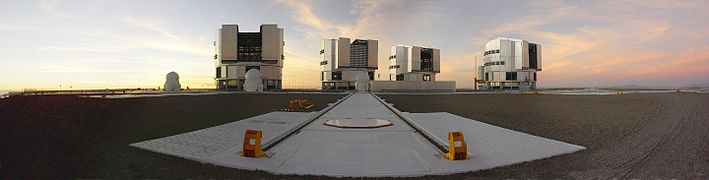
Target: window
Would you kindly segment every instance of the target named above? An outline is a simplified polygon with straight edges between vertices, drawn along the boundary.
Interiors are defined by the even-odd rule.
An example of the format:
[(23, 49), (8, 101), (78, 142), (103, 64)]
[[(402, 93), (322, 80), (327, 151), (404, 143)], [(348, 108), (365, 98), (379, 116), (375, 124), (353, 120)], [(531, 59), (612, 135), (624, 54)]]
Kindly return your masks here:
[(404, 75), (402, 74), (400, 75), (396, 75), (396, 81), (403, 81), (404, 79)]
[(421, 60), (420, 65), (420, 70), (423, 71), (429, 71), (429, 72), (433, 71), (433, 58), (432, 60), (433, 54), (433, 49), (427, 48), (422, 48), (421, 51), (420, 56)]
[(529, 44), (528, 48), (529, 58), (529, 67), (531, 68), (538, 69), (537, 63), (538, 65), (537, 52), (537, 48), (536, 44), (530, 43)]
[(332, 80), (342, 80), (342, 72), (332, 72)]
[(424, 75), (423, 76), (423, 81), (431, 81), (431, 75), (426, 74)]
[(368, 64), (368, 42), (365, 40), (361, 40), (357, 39), (351, 44), (350, 49), (350, 67), (361, 68), (367, 68)]
[(533, 77), (534, 79), (532, 80), (537, 81), (537, 73), (535, 72), (533, 73)]
[(238, 33), (237, 53), (237, 57), (238, 61), (247, 62), (257, 62), (261, 61), (261, 54), (262, 50), (261, 48), (262, 44), (261, 39), (261, 33)]
[(484, 63), (484, 66), (499, 65), (505, 65), (505, 61), (496, 61), (494, 62), (490, 62)]
[(369, 80), (372, 81), (374, 80), (374, 72), (368, 72)]
[(216, 78), (221, 78), (221, 67), (217, 67), (216, 70)]
[(517, 73), (515, 72), (506, 72), (506, 80), (517, 80)]
[(324, 79), (325, 73), (327, 72), (321, 72), (321, 81), (325, 80)]
[(485, 81), (489, 81), (489, 74), (491, 73), (485, 73)]
[(484, 52), (484, 56), (497, 53), (500, 53), (500, 50), (498, 49), (496, 50), (492, 50), (486, 51)]

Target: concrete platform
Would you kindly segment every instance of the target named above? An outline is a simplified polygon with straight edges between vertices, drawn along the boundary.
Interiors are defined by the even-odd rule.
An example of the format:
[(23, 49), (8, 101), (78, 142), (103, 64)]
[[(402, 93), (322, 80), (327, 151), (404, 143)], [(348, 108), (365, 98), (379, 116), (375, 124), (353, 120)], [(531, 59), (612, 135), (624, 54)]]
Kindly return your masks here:
[[(303, 174), (337, 176), (366, 177), (397, 176), (420, 176), (434, 174), (448, 174), (473, 171), (524, 162), (582, 150), (584, 147), (534, 136), (497, 127), (447, 113), (402, 113), (434, 137), (438, 141), (447, 144), (447, 132), (452, 131), (463, 131), (469, 147), (470, 160), (450, 161), (443, 158), (443, 153), (370, 94), (354, 94), (305, 127), (301, 131), (268, 150), (268, 158), (246, 158), (240, 156), (242, 136), (246, 129), (264, 130), (264, 142), (268, 142), (304, 121), (316, 113), (297, 113), (275, 112), (219, 126), (169, 137), (131, 144), (136, 147), (152, 151), (228, 167), (253, 170), (261, 170), (278, 174)], [(394, 125), (369, 129), (354, 128), (340, 128), (323, 125), (326, 120), (347, 118), (354, 119), (383, 119), (391, 121)]]

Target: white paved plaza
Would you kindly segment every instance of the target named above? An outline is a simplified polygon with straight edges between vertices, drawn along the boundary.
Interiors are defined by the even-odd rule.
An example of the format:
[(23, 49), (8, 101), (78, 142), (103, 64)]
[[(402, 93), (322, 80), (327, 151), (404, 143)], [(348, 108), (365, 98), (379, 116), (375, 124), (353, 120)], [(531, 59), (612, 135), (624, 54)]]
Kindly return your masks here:
[[(290, 174), (365, 177), (398, 176), (418, 176), (436, 174), (448, 174), (486, 169), (534, 160), (583, 150), (584, 147), (522, 133), (490, 125), (444, 112), (438, 113), (401, 113), (407, 119), (427, 133), (433, 136), (433, 141), (448, 145), (447, 133), (453, 131), (463, 131), (468, 148), (469, 159), (453, 161), (444, 159), (441, 151), (371, 94), (361, 93), (352, 95), (323, 114), (296, 133), (267, 150), (268, 157), (260, 158), (240, 157), (244, 132), (248, 129), (263, 131), (263, 144), (273, 143), (274, 138), (282, 136), (319, 113), (274, 112), (214, 127), (168, 137), (130, 144), (132, 146), (151, 151), (180, 157), (202, 162), (241, 169), (261, 170), (277, 174)], [(324, 125), (325, 121), (335, 119), (379, 119), (388, 120), (394, 125), (370, 129), (356, 128), (341, 128)]]

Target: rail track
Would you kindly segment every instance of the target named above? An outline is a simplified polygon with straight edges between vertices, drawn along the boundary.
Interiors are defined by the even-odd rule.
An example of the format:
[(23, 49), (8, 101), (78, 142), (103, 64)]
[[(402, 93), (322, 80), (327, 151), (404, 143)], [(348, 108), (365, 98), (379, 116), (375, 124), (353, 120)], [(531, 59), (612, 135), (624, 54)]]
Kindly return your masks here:
[[(438, 150), (443, 154), (447, 153), (449, 150), (446, 144), (440, 141), (436, 140), (432, 134), (424, 129), (408, 118), (390, 104), (385, 102), (385, 101), (372, 93), (367, 93), (374, 97), (378, 102), (383, 104), (390, 112), (405, 122), (406, 125), (412, 128), (415, 132), (423, 137), (430, 143), (435, 146), (437, 150)], [(357, 93), (353, 92), (342, 98), (337, 101), (324, 109), (323, 109), (303, 123), (297, 126), (276, 138), (263, 144), (263, 150), (266, 151), (276, 146), (282, 142), (286, 140), (292, 136), (298, 133), (305, 127), (306, 127), (343, 102)]]

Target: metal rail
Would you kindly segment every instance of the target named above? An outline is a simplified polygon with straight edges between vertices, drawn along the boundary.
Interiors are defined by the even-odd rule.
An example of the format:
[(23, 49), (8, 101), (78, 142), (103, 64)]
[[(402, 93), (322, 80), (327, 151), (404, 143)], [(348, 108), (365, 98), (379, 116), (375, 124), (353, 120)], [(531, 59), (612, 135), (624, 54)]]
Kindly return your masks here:
[[(413, 129), (436, 147), (440, 152), (445, 153), (449, 151), (447, 145), (437, 140), (430, 132), (426, 131), (403, 114), (395, 108), (374, 94), (372, 93), (368, 93), (371, 95), (381, 103)], [(293, 128), (286, 133), (269, 141), (264, 143), (263, 150), (266, 151), (274, 147), (280, 143), (284, 141), (293, 135), (298, 133), (303, 128), (310, 124), (323, 115), (328, 112), (339, 104), (352, 96), (352, 95), (356, 93), (351, 93), (334, 103), (324, 109), (320, 111), (316, 115), (311, 117), (303, 123)]]
[(304, 122), (288, 131), (285, 133), (273, 139), (263, 143), (263, 151), (267, 151), (291, 136), (299, 132), (303, 128), (316, 120), (336, 106), (350, 97), (355, 93), (351, 93), (337, 101), (324, 109), (320, 111), (314, 116), (313, 116)]
[(384, 105), (406, 123), (431, 143), (443, 153), (448, 153), (449, 151), (448, 145), (444, 144), (441, 142), (436, 140), (432, 134), (422, 128), (417, 124), (412, 121), (412, 120), (405, 116), (397, 109), (374, 94), (370, 93), (373, 96), (381, 103)]

